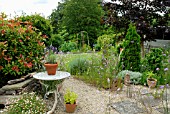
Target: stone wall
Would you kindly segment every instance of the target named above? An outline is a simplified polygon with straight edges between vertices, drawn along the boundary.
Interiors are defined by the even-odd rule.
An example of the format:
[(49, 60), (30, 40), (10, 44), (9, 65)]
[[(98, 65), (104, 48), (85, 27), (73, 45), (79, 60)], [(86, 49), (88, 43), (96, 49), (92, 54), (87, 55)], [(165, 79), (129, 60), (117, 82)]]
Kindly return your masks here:
[(11, 80), (7, 82), (9, 83), (1, 88), (0, 89), (0, 104), (3, 104), (8, 105), (7, 99), (12, 98), (18, 97), (19, 96), (23, 93), (26, 92), (30, 92), (35, 91), (39, 89), (40, 90), (39, 88), (41, 88), (41, 85), (38, 80), (34, 79), (33, 76), (36, 73), (31, 73), (27, 75), (22, 77), (19, 79)]

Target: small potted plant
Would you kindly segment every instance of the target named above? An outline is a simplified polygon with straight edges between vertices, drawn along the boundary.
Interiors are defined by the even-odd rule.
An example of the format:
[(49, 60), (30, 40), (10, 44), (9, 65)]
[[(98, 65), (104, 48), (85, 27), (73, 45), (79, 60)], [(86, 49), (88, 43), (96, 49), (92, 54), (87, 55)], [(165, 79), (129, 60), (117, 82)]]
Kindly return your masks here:
[(55, 47), (51, 46), (48, 48), (47, 47), (47, 51), (46, 49), (47, 53), (45, 61), (46, 61), (44, 65), (49, 76), (50, 75), (55, 75), (56, 73), (57, 67), (58, 69), (58, 64), (56, 58), (56, 51), (57, 49)]
[(68, 89), (67, 89), (66, 93), (64, 95), (64, 101), (66, 109), (66, 112), (71, 113), (73, 113), (75, 111), (77, 104), (76, 106), (76, 101), (78, 96), (75, 92), (71, 91)]
[(147, 72), (147, 77), (148, 75), (147, 82), (147, 83), (150, 88), (154, 88), (155, 87), (157, 83), (157, 79), (153, 78), (155, 77), (155, 74), (151, 71), (149, 72)]

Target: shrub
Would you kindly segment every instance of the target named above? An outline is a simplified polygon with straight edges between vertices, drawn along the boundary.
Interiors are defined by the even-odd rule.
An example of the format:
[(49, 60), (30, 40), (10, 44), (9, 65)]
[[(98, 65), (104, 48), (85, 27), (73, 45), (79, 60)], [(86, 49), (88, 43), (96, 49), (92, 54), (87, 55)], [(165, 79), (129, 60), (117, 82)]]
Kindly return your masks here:
[(0, 58), (0, 71), (2, 74), (2, 76), (0, 78), (0, 87), (5, 84), (8, 80), (17, 78), (22, 77), (20, 76), (36, 70), (41, 65), (41, 61), (43, 57), (44, 53), (43, 53), (45, 45), (44, 44), (43, 40), (45, 39), (41, 34), (37, 32), (35, 27), (32, 26), (29, 22), (25, 23), (24, 23), (20, 21), (16, 18), (11, 20), (5, 19), (5, 14), (2, 14), (0, 20), (0, 47), (2, 47), (0, 51), (1, 51)]
[(45, 40), (45, 44), (47, 45), (50, 45), (50, 42), (53, 31), (52, 26), (50, 22), (50, 20), (46, 19), (38, 14), (28, 15), (23, 14), (23, 15), (18, 18), (23, 22), (30, 22), (33, 24), (31, 25), (35, 27), (39, 30), (38, 31), (42, 33), (42, 35), (46, 35), (47, 39), (48, 37), (47, 42)]
[(12, 102), (14, 103), (10, 105), (7, 109), (7, 114), (17, 114), (15, 113), (20, 114), (44, 114), (47, 110), (46, 111), (46, 106), (44, 102), (43, 103), (43, 99), (35, 95), (37, 94), (33, 93), (24, 93), (21, 98), (17, 99), (16, 99)]
[(135, 72), (127, 70), (122, 70), (124, 71), (119, 72), (117, 76), (123, 79), (124, 79), (125, 75), (128, 73), (130, 76), (130, 80), (133, 82), (131, 83), (138, 84), (139, 84), (142, 76), (143, 75), (139, 72)]
[(159, 68), (159, 71), (163, 71), (163, 53), (162, 49), (158, 48), (152, 48), (150, 52), (147, 54), (146, 55), (146, 59), (149, 66), (149, 69), (155, 73), (157, 73), (157, 70), (155, 69)]
[(140, 37), (137, 32), (136, 29), (136, 27), (132, 24), (130, 24), (128, 30), (127, 34), (126, 35), (125, 41), (123, 42), (123, 46), (124, 50), (123, 50), (121, 55), (120, 56), (119, 69), (123, 70), (127, 70), (136, 71), (136, 72), (140, 71), (140, 63), (141, 55), (140, 51), (141, 53), (140, 41)]
[(76, 58), (74, 58), (69, 64), (69, 70), (72, 75), (80, 74), (78, 75), (80, 75), (86, 71), (87, 71), (87, 70), (89, 66), (88, 60), (86, 58), (82, 58), (78, 57)]
[(99, 36), (97, 40), (97, 45), (101, 47), (101, 49), (104, 49), (110, 47), (111, 44), (112, 46), (113, 42), (113, 36), (111, 35), (101, 35), (103, 36)]
[(77, 49), (77, 44), (74, 42), (70, 42), (72, 41), (68, 42), (64, 42), (61, 46), (60, 51), (66, 52), (70, 52)]

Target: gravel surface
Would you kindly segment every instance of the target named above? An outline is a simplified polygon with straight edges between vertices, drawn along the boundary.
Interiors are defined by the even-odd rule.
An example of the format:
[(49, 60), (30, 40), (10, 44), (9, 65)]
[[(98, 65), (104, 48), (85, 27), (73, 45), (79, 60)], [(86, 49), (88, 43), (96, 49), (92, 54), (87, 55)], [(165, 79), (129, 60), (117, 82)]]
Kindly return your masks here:
[[(110, 107), (109, 102), (109, 95), (110, 97), (110, 104), (112, 104), (115, 102), (122, 101), (126, 100), (135, 101), (135, 97), (131, 98), (127, 98), (126, 93), (126, 87), (124, 86), (122, 91), (118, 92), (109, 92), (109, 90), (105, 90), (103, 89), (99, 90), (95, 87), (91, 85), (87, 84), (80, 80), (75, 79), (72, 77), (69, 78), (64, 80), (62, 90), (60, 91), (62, 95), (63, 95), (67, 88), (71, 89), (73, 91), (78, 94), (77, 105), (76, 112), (75, 110), (74, 114), (109, 114), (109, 110), (110, 110), (110, 114), (121, 114), (115, 110), (116, 109)], [(64, 105), (60, 102), (59, 102), (54, 113), (55, 114), (66, 114)], [(49, 108), (50, 109), (51, 109), (54, 102), (54, 100), (53, 98), (49, 98), (47, 101)], [(160, 114), (158, 111), (154, 110), (152, 110), (152, 114)], [(139, 90), (141, 87), (141, 86), (135, 86), (135, 90)], [(144, 108), (141, 104), (138, 103), (138, 106)], [(138, 113), (141, 114), (146, 114), (146, 110), (144, 113)], [(145, 89), (147, 89), (146, 87)], [(142, 87), (143, 88), (143, 85)]]

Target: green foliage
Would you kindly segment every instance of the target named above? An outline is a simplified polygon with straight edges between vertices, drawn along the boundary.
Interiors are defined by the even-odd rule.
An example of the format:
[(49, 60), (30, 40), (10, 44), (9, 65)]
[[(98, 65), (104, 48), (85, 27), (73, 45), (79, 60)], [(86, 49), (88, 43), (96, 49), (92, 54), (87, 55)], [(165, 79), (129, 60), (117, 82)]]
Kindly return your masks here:
[(51, 45), (51, 46), (45, 48), (45, 53), (47, 53), (46, 58), (45, 56), (46, 63), (52, 64), (56, 64), (57, 62), (57, 48)]
[[(24, 23), (18, 20), (18, 18), (12, 19), (10, 20), (1, 18), (0, 21), (1, 25), (0, 26), (0, 42), (2, 49), (1, 48), (0, 65), (0, 71), (2, 76), (0, 78), (0, 87), (8, 81), (8, 80), (18, 78), (22, 76), (23, 75), (36, 70), (37, 69), (42, 65), (41, 61), (43, 58), (44, 52), (44, 48), (45, 46), (43, 41), (46, 38), (42, 37), (42, 34), (35, 30), (37, 29), (28, 23), (30, 22)], [(1, 16), (4, 17), (4, 14)], [(22, 27), (21, 25), (22, 23)]]
[[(97, 40), (97, 35), (99, 31), (100, 25), (100, 21), (102, 14), (102, 6), (97, 3), (101, 1), (99, 0), (69, 0), (65, 2), (64, 9), (62, 11), (63, 16), (62, 19), (62, 26), (65, 26), (69, 33), (71, 34), (80, 33), (82, 31), (86, 31), (88, 34), (91, 45), (93, 45), (95, 41), (96, 38)], [(87, 42), (86, 43), (87, 45)]]
[(146, 71), (146, 75), (149, 77), (147, 78), (154, 78), (155, 76), (155, 75), (152, 71), (148, 71), (147, 73)]
[(69, 39), (69, 34), (65, 28), (64, 26), (62, 29), (63, 30), (58, 31), (58, 33), (53, 34), (51, 40), (50, 39), (50, 44), (51, 44), (56, 47), (59, 48), (64, 42), (65, 41), (70, 41), (71, 39), (70, 37)]
[(42, 98), (39, 98), (38, 95), (37, 97), (35, 93), (24, 93), (21, 98), (17, 99), (16, 98), (13, 102), (13, 104), (11, 104), (8, 108), (6, 113), (9, 114), (17, 114), (15, 113), (20, 114), (41, 114), (46, 113), (47, 109), (45, 104)]
[(59, 50), (65, 52), (70, 52), (77, 49), (77, 45), (76, 42), (68, 41), (70, 42), (64, 42), (61, 46)]
[(117, 76), (118, 77), (122, 79), (124, 79), (125, 75), (128, 74), (130, 75), (130, 79), (132, 83), (137, 84), (139, 84), (142, 77), (142, 74), (139, 72), (135, 72), (127, 70), (122, 70), (124, 71), (119, 72)]
[(20, 20), (23, 22), (31, 22), (33, 26), (37, 28), (39, 33), (40, 32), (42, 32), (40, 33), (48, 38), (47, 40), (48, 41), (44, 43), (47, 45), (50, 45), (50, 42), (49, 42), (53, 31), (52, 26), (49, 20), (47, 19), (46, 19), (38, 14), (31, 15), (27, 15), (23, 14), (23, 15), (19, 17), (19, 21)]
[(50, 39), (50, 44), (54, 45), (53, 46), (57, 47), (58, 50), (60, 46), (61, 45), (65, 42), (64, 41), (63, 37), (59, 34), (52, 34), (51, 41)]
[(65, 104), (72, 104), (76, 103), (76, 100), (78, 96), (75, 92), (71, 91), (68, 89), (67, 89), (65, 94), (64, 95), (64, 100)]
[(125, 40), (123, 43), (123, 47), (124, 49), (121, 55), (120, 56), (119, 69), (124, 70), (125, 70), (138, 71), (136, 72), (140, 71), (140, 65), (141, 55), (140, 51), (141, 53), (140, 42), (140, 37), (137, 32), (136, 29), (136, 27), (131, 23), (129, 26), (128, 32), (127, 32)]
[(69, 66), (69, 70), (72, 75), (80, 74), (78, 75), (80, 75), (87, 71), (87, 70), (89, 66), (89, 64), (87, 58), (83, 58), (77, 57), (75, 58), (71, 61), (70, 62), (68, 66)]
[(143, 72), (141, 77), (140, 84), (145, 85), (147, 84), (147, 79), (148, 77), (147, 72)]
[(56, 54), (49, 54), (46, 58), (46, 62), (50, 64), (55, 64), (57, 62), (56, 59)]
[(148, 65), (146, 69), (152, 71), (153, 71), (153, 72), (156, 76), (157, 81), (158, 79), (158, 84), (165, 84), (168, 82), (164, 80), (166, 80), (170, 79), (167, 76), (167, 72), (169, 72), (165, 69), (168, 69), (169, 64), (168, 59), (169, 59), (168, 54), (169, 56), (168, 52), (169, 54), (168, 50), (164, 50), (160, 48), (152, 48), (149, 53), (146, 54), (146, 56), (145, 60)]
[(103, 36), (99, 36), (97, 40), (97, 44), (102, 48), (100, 49), (104, 49), (107, 48), (108, 50), (108, 47), (111, 47), (109, 46), (113, 44), (113, 35), (101, 35)]
[(63, 17), (63, 12), (65, 8), (66, 2), (58, 2), (58, 5), (56, 9), (53, 9), (51, 15), (50, 14), (49, 18), (53, 27), (53, 33), (56, 34), (60, 32), (57, 32), (61, 29), (60, 28), (64, 27), (62, 26), (61, 25)]
[(152, 48), (150, 52), (147, 54), (146, 55), (146, 59), (149, 66), (148, 70), (149, 68), (152, 72), (153, 70), (153, 73), (156, 73), (158, 71), (156, 70), (158, 67), (161, 72), (163, 69), (163, 53), (162, 49), (158, 48)]

